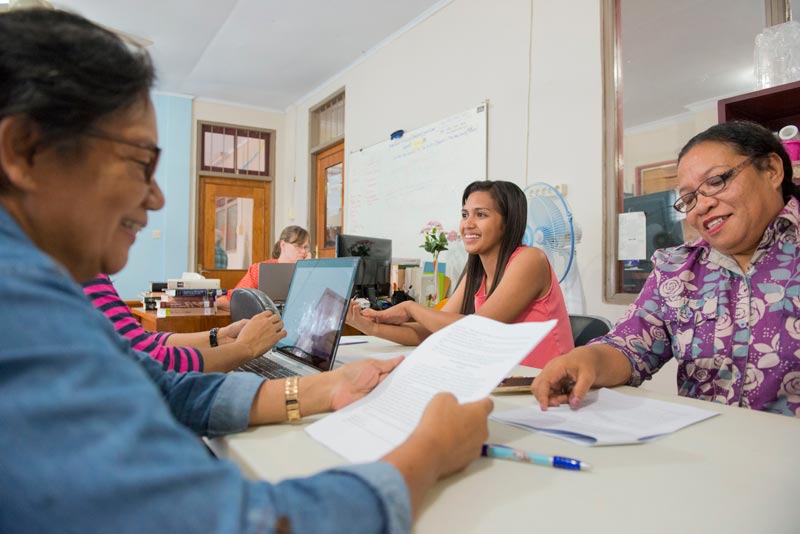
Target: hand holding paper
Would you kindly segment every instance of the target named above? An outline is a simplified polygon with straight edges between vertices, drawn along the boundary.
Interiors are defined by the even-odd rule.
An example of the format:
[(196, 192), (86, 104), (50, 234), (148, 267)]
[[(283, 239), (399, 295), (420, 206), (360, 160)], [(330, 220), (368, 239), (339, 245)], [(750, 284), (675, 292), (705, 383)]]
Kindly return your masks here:
[(447, 391), (453, 393), (460, 403), (476, 401), (488, 396), (497, 383), (543, 339), (556, 322), (505, 324), (475, 315), (471, 315), (433, 334), (411, 353), (402, 364), (367, 397), (307, 427), (310, 435), (347, 459), (354, 462), (377, 460), (406, 440), (420, 421), (425, 408), (436, 393)]

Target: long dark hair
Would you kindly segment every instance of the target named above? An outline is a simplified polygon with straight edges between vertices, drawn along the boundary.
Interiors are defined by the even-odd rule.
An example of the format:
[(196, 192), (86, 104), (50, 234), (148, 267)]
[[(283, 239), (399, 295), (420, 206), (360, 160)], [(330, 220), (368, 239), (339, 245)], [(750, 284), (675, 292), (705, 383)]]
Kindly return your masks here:
[[(100, 119), (129, 107), (138, 101), (145, 102), (155, 78), (154, 70), (149, 55), (140, 47), (124, 42), (116, 35), (75, 14), (53, 9), (21, 9), (0, 14), (0, 120), (12, 115), (26, 116), (39, 129), (41, 136), (36, 148), (52, 146), (73, 152), (81, 148), (82, 135)], [(0, 168), (0, 193), (10, 187), (4, 171)]]
[(754, 166), (761, 171), (766, 170), (769, 164), (769, 154), (775, 153), (781, 158), (784, 174), (782, 184), (782, 192), (784, 203), (789, 201), (790, 195), (800, 199), (800, 188), (792, 182), (793, 172), (791, 160), (783, 145), (770, 130), (754, 122), (746, 121), (733, 121), (715, 125), (696, 135), (681, 149), (678, 158), (678, 163), (690, 149), (704, 142), (710, 141), (728, 144), (741, 155), (752, 158)]
[[(487, 297), (496, 289), (504, 274), (505, 269), (513, 252), (521, 245), (526, 226), (527, 216), (527, 202), (523, 192), (515, 183), (504, 181), (491, 181), (487, 180), (473, 182), (466, 187), (462, 196), (462, 208), (466, 203), (468, 197), (475, 192), (488, 192), (494, 201), (497, 209), (503, 220), (503, 231), (494, 279)], [(475, 313), (474, 296), (480, 287), (485, 271), (478, 255), (470, 254), (468, 258), (465, 271), (462, 276), (466, 279), (464, 296), (460, 313), (465, 315)]]

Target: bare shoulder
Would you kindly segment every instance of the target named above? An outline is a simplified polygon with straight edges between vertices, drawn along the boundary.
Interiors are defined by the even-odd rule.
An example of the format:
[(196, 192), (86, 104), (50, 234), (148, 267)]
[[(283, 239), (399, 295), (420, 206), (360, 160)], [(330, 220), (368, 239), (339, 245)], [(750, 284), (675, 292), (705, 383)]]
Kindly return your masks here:
[(545, 253), (540, 248), (534, 247), (525, 247), (519, 251), (513, 262), (510, 263), (509, 270), (516, 267), (528, 273), (534, 269), (538, 271), (545, 271), (549, 270), (549, 262)]

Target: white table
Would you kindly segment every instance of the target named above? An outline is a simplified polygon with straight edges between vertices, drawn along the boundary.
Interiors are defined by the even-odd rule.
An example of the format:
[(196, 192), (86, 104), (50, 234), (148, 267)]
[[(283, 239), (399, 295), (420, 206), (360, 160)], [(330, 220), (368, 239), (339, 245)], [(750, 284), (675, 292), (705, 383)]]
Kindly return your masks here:
[[(796, 533), (800, 532), (800, 419), (621, 387), (620, 392), (702, 407), (722, 414), (648, 444), (608, 447), (585, 447), (490, 421), (490, 441), (541, 453), (573, 457), (592, 463), (593, 472), (574, 472), (491, 459), (480, 458), (462, 473), (437, 484), (428, 495), (414, 531), (421, 533), (488, 533), (492, 532), (607, 533)], [(299, 426), (283, 425), (256, 428), (210, 442), (216, 454), (234, 459), (248, 476), (275, 482), (285, 478), (307, 475), (345, 463), (343, 459), (309, 437), (301, 427), (317, 419), (309, 416)], [(340, 347), (341, 356), (348, 359), (377, 352), (393, 353), (402, 347), (369, 337), (371, 343)], [(494, 396), (496, 410), (532, 403), (531, 395)], [(516, 374), (531, 374), (532, 369), (519, 367)]]

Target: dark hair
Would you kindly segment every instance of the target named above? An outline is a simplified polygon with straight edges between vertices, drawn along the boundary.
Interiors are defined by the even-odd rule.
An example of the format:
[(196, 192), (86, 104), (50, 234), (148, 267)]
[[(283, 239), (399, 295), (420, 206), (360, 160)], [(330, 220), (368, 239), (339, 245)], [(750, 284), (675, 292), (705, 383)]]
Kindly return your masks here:
[[(521, 245), (527, 222), (527, 203), (525, 195), (521, 189), (515, 183), (504, 181), (491, 181), (487, 180), (473, 182), (466, 187), (462, 196), (462, 208), (466, 203), (468, 197), (475, 192), (488, 192), (494, 201), (497, 209), (503, 219), (504, 226), (492, 288), (487, 295), (488, 296), (496, 289), (503, 276), (506, 267), (511, 256), (517, 247)], [(478, 255), (470, 254), (468, 258), (465, 271), (462, 276), (466, 278), (464, 296), (460, 313), (465, 314), (475, 313), (474, 296), (480, 287), (485, 271)]]
[[(101, 118), (129, 107), (138, 100), (145, 101), (155, 78), (153, 66), (148, 53), (140, 47), (123, 41), (117, 35), (77, 15), (60, 10), (44, 9), (19, 9), (0, 14), (0, 120), (11, 115), (25, 115), (41, 130), (42, 138), (36, 147), (79, 142), (77, 138)], [(0, 192), (9, 186), (5, 172), (0, 168)]]
[(782, 184), (782, 192), (784, 203), (789, 201), (790, 195), (800, 199), (800, 188), (793, 183), (793, 170), (791, 160), (783, 145), (770, 130), (759, 124), (748, 121), (734, 121), (715, 125), (696, 135), (681, 149), (678, 158), (678, 162), (695, 146), (708, 141), (728, 144), (740, 154), (752, 158), (756, 168), (763, 171), (767, 169), (769, 162), (769, 155), (775, 153), (781, 158), (784, 174)]
[(280, 242), (284, 241), (291, 244), (301, 244), (309, 238), (309, 232), (304, 228), (294, 225), (290, 225), (283, 229), (278, 240), (273, 247), (272, 254), (272, 258), (275, 259), (279, 258), (281, 251)]

